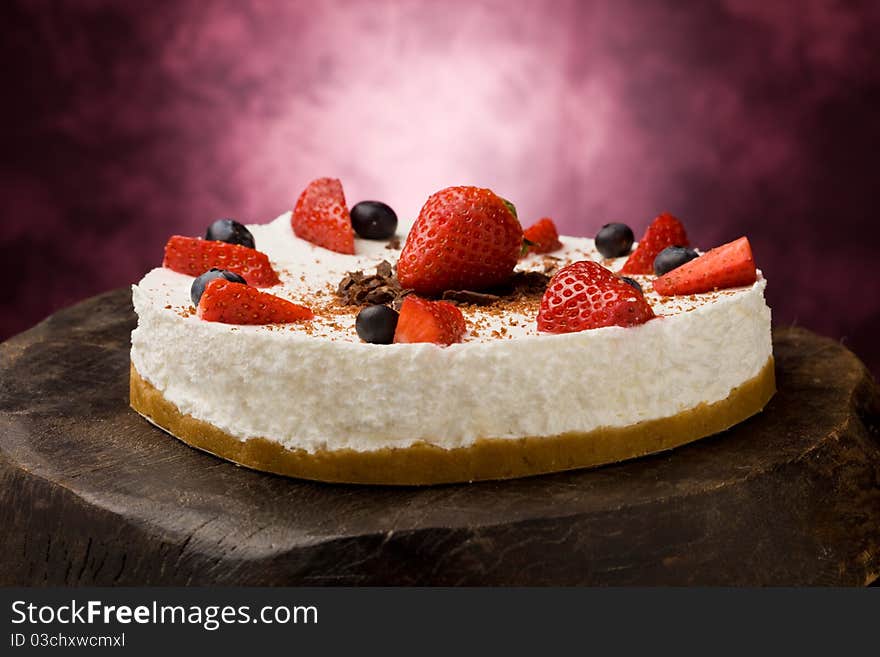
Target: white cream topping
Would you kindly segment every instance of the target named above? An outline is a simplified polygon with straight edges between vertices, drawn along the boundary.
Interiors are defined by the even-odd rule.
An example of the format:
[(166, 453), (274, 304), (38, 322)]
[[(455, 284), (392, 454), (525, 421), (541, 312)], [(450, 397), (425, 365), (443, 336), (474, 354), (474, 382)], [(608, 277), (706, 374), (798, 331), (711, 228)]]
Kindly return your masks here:
[[(446, 347), (424, 344), (374, 345), (361, 343), (354, 329), (355, 311), (331, 310), (336, 286), (348, 270), (371, 270), (384, 259), (395, 262), (400, 251), (387, 249), (386, 242), (356, 240), (356, 257), (334, 253), (294, 237), (288, 212), (269, 224), (249, 226), (258, 249), (268, 254), (283, 283), (266, 291), (314, 307), (316, 320), (283, 326), (235, 326), (198, 320), (189, 297), (192, 277), (157, 267), (132, 288), (138, 325), (132, 334), (132, 359), (138, 372), (184, 413), (208, 422), (241, 439), (262, 437), (309, 451), (349, 448), (359, 451), (408, 446), (421, 440), (446, 448), (466, 446), (479, 438), (514, 438), (589, 431), (604, 426), (615, 427), (668, 416), (726, 398), (734, 387), (757, 375), (771, 355), (770, 311), (764, 300), (765, 281), (761, 275), (753, 286), (687, 297), (662, 298), (651, 290), (650, 277), (638, 277), (658, 318), (632, 328), (611, 327), (560, 335), (538, 334), (536, 327), (537, 304), (518, 309), (463, 308), (470, 332), (464, 342)], [(560, 266), (580, 259), (602, 260), (590, 239), (562, 236), (563, 249), (553, 253)], [(542, 271), (547, 257), (535, 254), (523, 260), (517, 268)], [(603, 263), (617, 271), (626, 258)]]

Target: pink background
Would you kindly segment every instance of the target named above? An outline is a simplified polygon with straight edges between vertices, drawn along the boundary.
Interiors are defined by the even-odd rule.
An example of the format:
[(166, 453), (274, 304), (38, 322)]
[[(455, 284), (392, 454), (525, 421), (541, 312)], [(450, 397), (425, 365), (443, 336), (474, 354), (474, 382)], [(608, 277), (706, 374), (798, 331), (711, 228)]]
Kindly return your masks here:
[(265, 222), (291, 207), (303, 185), (318, 175), (341, 177), (350, 203), (367, 198), (383, 200), (411, 219), (431, 192), (454, 183), (487, 186), (516, 202), (525, 223), (549, 214), (567, 233), (592, 235), (606, 221), (626, 221), (639, 235), (655, 214), (668, 209), (684, 221), (694, 243), (704, 249), (747, 233), (770, 283), (768, 296), (777, 324), (800, 324), (844, 341), (880, 372), (875, 335), (880, 316), (877, 274), (880, 75), (880, 4), (873, 2), (726, 0), (691, 2), (245, 2), (121, 2), (6, 1), (0, 5), (3, 62), (2, 273), (0, 340), (31, 325), (58, 308), (103, 290), (131, 283), (160, 262), (163, 244), (170, 233), (200, 234), (213, 218), (230, 215), (246, 222)]

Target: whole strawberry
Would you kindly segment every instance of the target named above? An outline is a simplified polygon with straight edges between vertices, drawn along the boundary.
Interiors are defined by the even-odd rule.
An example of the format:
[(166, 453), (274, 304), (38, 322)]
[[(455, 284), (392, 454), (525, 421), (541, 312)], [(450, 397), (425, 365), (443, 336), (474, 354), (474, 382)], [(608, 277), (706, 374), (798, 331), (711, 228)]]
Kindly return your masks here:
[(522, 227), (503, 199), (490, 190), (474, 187), (463, 186), (444, 189), (432, 195), (426, 202), (409, 234), (398, 263), (397, 276), (402, 287), (412, 289), (423, 295), (437, 295), (446, 290), (480, 290), (504, 283), (510, 278), (519, 258), (523, 242)]
[(684, 228), (680, 221), (669, 213), (663, 213), (654, 219), (639, 242), (637, 248), (629, 257), (620, 271), (623, 274), (652, 274), (654, 260), (663, 249), (670, 246), (689, 246), (688, 238)]
[(591, 261), (578, 261), (559, 270), (551, 280), (542, 299), (537, 320), (539, 331), (551, 333), (568, 333), (609, 326), (629, 327), (644, 323), (656, 316), (641, 293), (629, 284), (599, 264)]
[(297, 236), (314, 244), (333, 251), (345, 254), (354, 254), (354, 234), (341, 182), (337, 179), (321, 178), (311, 182), (299, 197), (291, 217), (291, 226)]

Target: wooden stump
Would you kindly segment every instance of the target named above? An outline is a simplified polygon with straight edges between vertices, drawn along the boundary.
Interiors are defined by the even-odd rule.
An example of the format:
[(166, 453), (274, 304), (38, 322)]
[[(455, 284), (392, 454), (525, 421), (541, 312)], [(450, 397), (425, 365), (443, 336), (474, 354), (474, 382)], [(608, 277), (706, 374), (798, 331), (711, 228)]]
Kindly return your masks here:
[(880, 574), (880, 403), (876, 384), (858, 359), (839, 344), (800, 329), (778, 329), (774, 337), (779, 392), (764, 413), (724, 433), (668, 453), (603, 468), (512, 481), (424, 488), (389, 488), (316, 484), (248, 471), (189, 448), (146, 422), (128, 407), (129, 334), (135, 322), (127, 289), (88, 299), (0, 346), (0, 585), (94, 585), (539, 584), (863, 585)]

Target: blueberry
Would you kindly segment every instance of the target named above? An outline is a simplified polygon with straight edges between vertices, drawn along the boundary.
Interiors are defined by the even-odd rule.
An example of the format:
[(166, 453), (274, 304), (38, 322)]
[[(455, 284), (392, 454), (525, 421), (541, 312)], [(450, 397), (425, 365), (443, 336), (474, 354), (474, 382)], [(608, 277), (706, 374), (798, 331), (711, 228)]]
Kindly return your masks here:
[(196, 307), (208, 283), (213, 280), (220, 278), (224, 278), (231, 282), (246, 284), (246, 280), (236, 273), (215, 268), (210, 269), (210, 270), (195, 278), (191, 287), (191, 299)]
[(634, 239), (634, 235), (632, 229), (625, 224), (619, 223), (610, 223), (603, 226), (595, 237), (595, 244), (598, 251), (606, 258), (614, 258), (626, 255), (630, 252)]
[(667, 247), (660, 252), (654, 260), (653, 267), (656, 275), (660, 276), (692, 260), (699, 256), (695, 250), (685, 247), (676, 245)]
[(357, 316), (355, 325), (358, 336), (365, 342), (376, 344), (389, 344), (393, 342), (394, 335), (398, 320), (398, 312), (385, 305), (372, 305), (361, 310)]
[(352, 226), (355, 231), (360, 237), (368, 239), (386, 239), (392, 237), (395, 233), (398, 221), (397, 216), (393, 209), (386, 204), (378, 201), (363, 201), (358, 203), (351, 209), (350, 214)]
[(628, 284), (638, 291), (638, 292), (643, 293), (643, 290), (640, 284), (635, 280), (629, 277), (623, 276), (622, 275), (621, 280)]
[(251, 248), (255, 248), (255, 244), (253, 236), (249, 230), (242, 224), (230, 218), (223, 218), (215, 221), (206, 229), (205, 239), (210, 240), (242, 245)]

